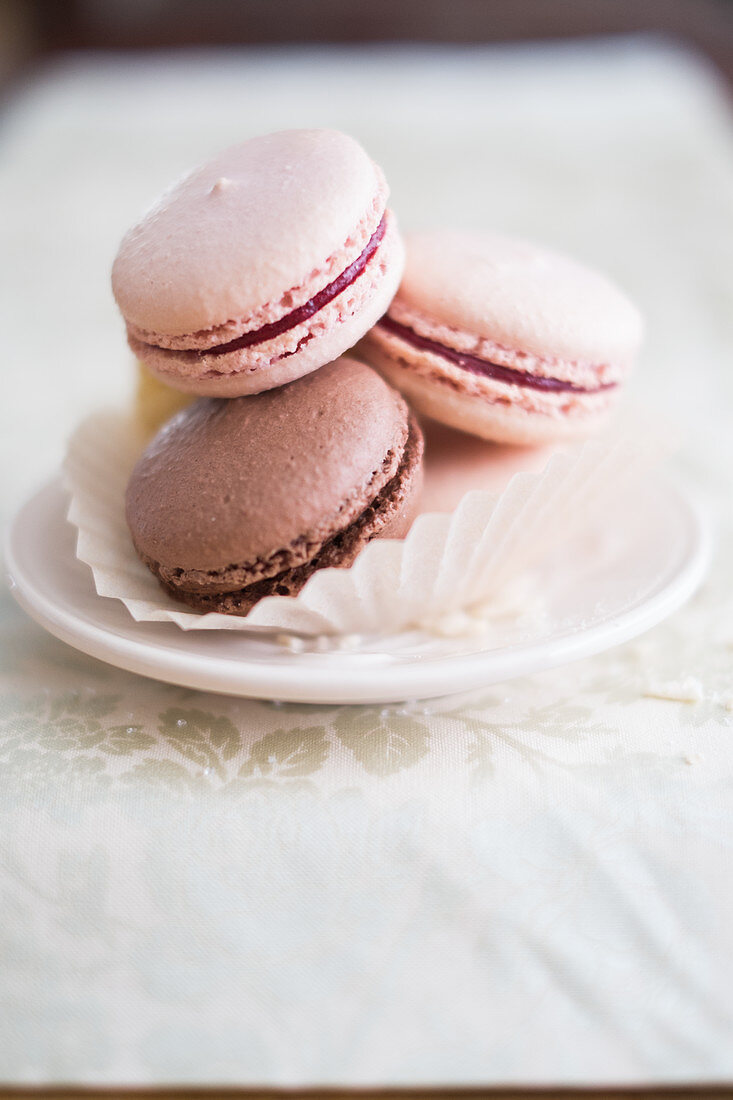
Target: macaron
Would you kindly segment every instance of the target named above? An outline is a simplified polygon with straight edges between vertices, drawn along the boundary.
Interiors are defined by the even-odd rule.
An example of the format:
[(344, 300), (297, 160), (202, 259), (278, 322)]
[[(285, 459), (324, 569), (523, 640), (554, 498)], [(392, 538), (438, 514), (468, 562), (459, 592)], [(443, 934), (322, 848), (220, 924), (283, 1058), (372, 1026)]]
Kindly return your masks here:
[(366, 543), (377, 537), (402, 538), (416, 513), (422, 478), (422, 435), (404, 400), (374, 370), (354, 359), (343, 357), (310, 375), (277, 389), (233, 400), (199, 399), (168, 422), (143, 453), (130, 476), (126, 497), (126, 518), (136, 550), (171, 596), (196, 609), (244, 615), (265, 595), (295, 595), (318, 568), (349, 566)]
[(406, 396), (415, 409), (440, 422), (490, 440), (521, 445), (541, 444), (588, 435), (601, 426), (616, 403), (641, 342), (642, 320), (634, 304), (604, 276), (564, 256), (510, 236), (443, 231), (417, 233), (406, 239), (407, 259), (402, 283), (388, 310), (360, 345), (364, 355)]
[(164, 382), (179, 390), (199, 395), (231, 397), (260, 392), (289, 382), (333, 360), (357, 342), (385, 311), (400, 282), (405, 253), (393, 213), (386, 207), (388, 190), (382, 171), (353, 138), (334, 130), (292, 130), (265, 135), (228, 149), (175, 184), (124, 237), (112, 268), (112, 288), (127, 327), (128, 341), (135, 355)]

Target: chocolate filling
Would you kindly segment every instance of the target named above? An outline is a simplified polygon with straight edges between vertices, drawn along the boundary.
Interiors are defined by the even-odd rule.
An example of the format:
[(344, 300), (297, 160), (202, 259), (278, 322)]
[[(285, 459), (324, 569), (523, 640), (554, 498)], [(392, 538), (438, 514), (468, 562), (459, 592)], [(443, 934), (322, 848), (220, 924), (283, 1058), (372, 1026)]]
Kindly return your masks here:
[(341, 293), (361, 275), (383, 239), (386, 229), (386, 217), (384, 216), (362, 252), (339, 276), (304, 304), (279, 319), (256, 330), (245, 333), (231, 341), (194, 352), (198, 357), (223, 355), (268, 341), (294, 328), (311, 317)]
[(328, 567), (347, 567), (351, 564), (365, 544), (381, 534), (398, 516), (404, 507), (419, 474), (423, 448), (422, 436), (414, 419), (411, 415), (407, 442), (397, 471), (354, 522), (325, 541), (310, 560), (294, 568), (284, 570), (274, 576), (255, 582), (236, 591), (207, 594), (186, 591), (162, 579), (159, 565), (144, 555), (140, 555), (156, 576), (164, 589), (177, 600), (202, 611), (217, 611), (244, 616), (259, 600), (271, 595), (296, 595), (316, 570)]
[(615, 388), (617, 384), (613, 382), (602, 384), (594, 388), (586, 388), (563, 380), (535, 375), (488, 361), (467, 353), (461, 352), (420, 335), (412, 329), (393, 320), (389, 315), (385, 315), (378, 323), (379, 327), (395, 335), (413, 347), (441, 356), (458, 366), (472, 373), (507, 383), (543, 391), (558, 392), (596, 393)]

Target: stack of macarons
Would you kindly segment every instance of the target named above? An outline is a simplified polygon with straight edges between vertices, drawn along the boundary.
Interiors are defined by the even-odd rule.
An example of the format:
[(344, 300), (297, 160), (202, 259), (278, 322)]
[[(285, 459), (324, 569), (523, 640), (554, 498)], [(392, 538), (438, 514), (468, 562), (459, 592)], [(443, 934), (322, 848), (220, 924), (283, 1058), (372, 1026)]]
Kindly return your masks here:
[(642, 326), (634, 306), (605, 278), (563, 257), (498, 235), (428, 232), (401, 241), (382, 172), (350, 136), (326, 129), (268, 134), (230, 149), (180, 180), (124, 237), (113, 267), (113, 289), (143, 374), (142, 411), (148, 423), (198, 397), (166, 422), (139, 459), (127, 488), (127, 520), (137, 552), (173, 597), (196, 608), (243, 615), (266, 594), (294, 595), (318, 568), (349, 565), (365, 543), (376, 537), (403, 537), (419, 507), (424, 439), (413, 411), (488, 440), (532, 445), (588, 434), (605, 420), (638, 348)]

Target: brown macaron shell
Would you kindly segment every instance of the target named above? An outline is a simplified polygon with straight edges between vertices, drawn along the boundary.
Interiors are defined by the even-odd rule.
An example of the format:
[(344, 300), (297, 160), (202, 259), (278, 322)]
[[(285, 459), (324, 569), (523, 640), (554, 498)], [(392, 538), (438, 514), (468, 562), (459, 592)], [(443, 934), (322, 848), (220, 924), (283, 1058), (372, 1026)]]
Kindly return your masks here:
[(403, 537), (413, 517), (421, 483), (422, 436), (403, 399), (364, 363), (344, 357), (284, 387), (233, 400), (201, 399), (179, 414), (162, 429), (138, 461), (127, 486), (126, 517), (137, 552), (174, 597), (194, 607), (243, 615), (266, 594), (295, 594), (318, 567), (350, 565), (363, 545), (375, 537)]

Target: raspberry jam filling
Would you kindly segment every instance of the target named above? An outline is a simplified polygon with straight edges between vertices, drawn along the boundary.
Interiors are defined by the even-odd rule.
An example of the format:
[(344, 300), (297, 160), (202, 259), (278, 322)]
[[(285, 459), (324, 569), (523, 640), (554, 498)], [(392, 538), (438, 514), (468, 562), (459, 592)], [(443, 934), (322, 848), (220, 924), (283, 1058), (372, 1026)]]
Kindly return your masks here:
[(470, 354), (458, 351), (422, 336), (412, 329), (393, 320), (389, 315), (385, 315), (378, 323), (380, 327), (398, 337), (415, 348), (436, 354), (472, 373), (507, 383), (543, 391), (560, 392), (595, 393), (615, 388), (617, 383), (606, 383), (593, 388), (582, 387), (563, 380), (534, 375), (499, 364), (493, 363)]
[(311, 317), (354, 282), (363, 272), (382, 241), (386, 230), (386, 216), (384, 216), (360, 255), (334, 280), (307, 302), (279, 319), (256, 330), (248, 332), (229, 342), (201, 350), (195, 353), (199, 356), (217, 356), (240, 350), (272, 339), (300, 324)]

